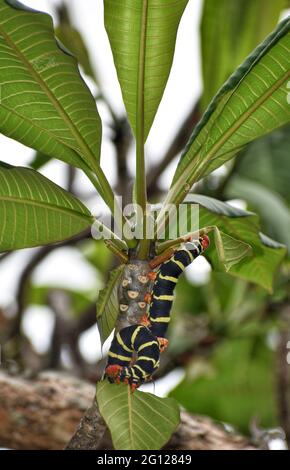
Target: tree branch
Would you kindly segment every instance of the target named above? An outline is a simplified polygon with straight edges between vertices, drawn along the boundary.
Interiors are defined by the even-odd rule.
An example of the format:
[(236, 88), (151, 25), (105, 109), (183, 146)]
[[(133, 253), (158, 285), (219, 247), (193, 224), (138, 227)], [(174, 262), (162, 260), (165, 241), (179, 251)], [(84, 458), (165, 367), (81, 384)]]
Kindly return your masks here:
[[(52, 372), (41, 373), (36, 380), (29, 380), (18, 377), (13, 377), (2, 371), (0, 375), (0, 418), (1, 422), (0, 433), (0, 446), (15, 449), (62, 449), (66, 446), (70, 449), (112, 449), (112, 444), (109, 433), (105, 428), (103, 421), (94, 402), (95, 386), (62, 373)], [(170, 449), (194, 450), (199, 449), (205, 450), (222, 449), (256, 449), (247, 439), (232, 432), (228, 432), (209, 418), (192, 416), (185, 412), (182, 412), (181, 424), (165, 448)]]

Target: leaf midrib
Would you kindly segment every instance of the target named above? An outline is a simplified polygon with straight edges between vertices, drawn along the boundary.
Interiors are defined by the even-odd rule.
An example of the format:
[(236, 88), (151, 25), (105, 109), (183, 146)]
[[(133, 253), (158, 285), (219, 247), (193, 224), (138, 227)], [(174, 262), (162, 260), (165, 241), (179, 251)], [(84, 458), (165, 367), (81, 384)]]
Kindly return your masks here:
[(10, 37), (3, 29), (0, 24), (0, 31), (3, 37), (6, 42), (16, 53), (22, 62), (27, 68), (35, 79), (39, 85), (44, 91), (46, 95), (52, 103), (57, 110), (59, 114), (69, 127), (74, 137), (80, 146), (80, 147), (84, 149), (84, 153), (88, 158), (90, 162), (91, 159), (94, 166), (95, 162), (95, 157), (91, 150), (87, 144), (83, 139), (77, 128), (71, 120), (64, 108), (62, 107), (55, 96), (51, 91), (45, 82), (42, 78), (34, 69), (21, 51), (16, 45)]
[(20, 197), (18, 198), (14, 196), (4, 196), (0, 195), (0, 202), (17, 203), (15, 204), (34, 206), (44, 208), (50, 210), (54, 210), (60, 213), (64, 213), (78, 219), (92, 223), (94, 219), (93, 216), (84, 214), (76, 210), (68, 208), (58, 206), (54, 204), (49, 204), (51, 203), (41, 201), (37, 201), (30, 199)]
[(144, 212), (147, 198), (144, 151), (145, 133), (145, 71), (147, 31), (148, 0), (144, 0), (142, 3), (142, 9), (140, 21), (140, 38), (138, 60), (137, 85), (136, 96), (137, 96), (136, 107), (136, 192), (137, 200)]
[(131, 390), (129, 386), (127, 386), (128, 400), (128, 412), (129, 430), (129, 436), (131, 444), (131, 449), (134, 449), (133, 430), (132, 426), (133, 422), (132, 417), (132, 394)]

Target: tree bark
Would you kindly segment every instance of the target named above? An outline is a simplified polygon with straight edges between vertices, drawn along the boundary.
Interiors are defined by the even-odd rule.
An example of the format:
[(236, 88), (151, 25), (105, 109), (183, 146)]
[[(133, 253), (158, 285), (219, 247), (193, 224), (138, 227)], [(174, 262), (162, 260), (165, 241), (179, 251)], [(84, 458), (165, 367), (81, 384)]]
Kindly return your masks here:
[[(3, 371), (0, 375), (0, 446), (5, 448), (38, 450), (45, 449), (100, 449), (109, 450), (113, 448), (110, 436), (94, 402), (95, 387), (83, 381), (62, 373), (54, 372), (46, 372), (41, 374), (33, 380), (9, 375)], [(228, 432), (209, 418), (198, 416), (192, 416), (182, 411), (180, 426), (164, 449), (202, 450), (226, 449), (230, 450), (247, 449), (255, 449), (248, 439), (232, 432)]]

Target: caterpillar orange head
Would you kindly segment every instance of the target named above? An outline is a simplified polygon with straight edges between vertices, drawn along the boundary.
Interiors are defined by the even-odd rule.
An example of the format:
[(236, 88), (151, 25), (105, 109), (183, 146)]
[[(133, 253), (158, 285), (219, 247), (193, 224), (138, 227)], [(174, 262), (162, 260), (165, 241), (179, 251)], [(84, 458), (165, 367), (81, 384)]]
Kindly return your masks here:
[(206, 235), (204, 235), (200, 237), (200, 241), (204, 251), (205, 250), (206, 250), (210, 244), (210, 240), (208, 236)]
[(111, 365), (106, 368), (105, 371), (105, 375), (110, 378), (115, 380), (119, 378), (123, 368), (122, 366), (118, 365), (114, 364), (116, 365)]

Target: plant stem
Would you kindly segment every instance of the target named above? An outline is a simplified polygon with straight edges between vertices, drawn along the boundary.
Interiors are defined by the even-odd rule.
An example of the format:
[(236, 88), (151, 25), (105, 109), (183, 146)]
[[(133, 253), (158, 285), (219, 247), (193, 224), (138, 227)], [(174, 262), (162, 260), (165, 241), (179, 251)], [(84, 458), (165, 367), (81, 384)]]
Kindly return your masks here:
[(164, 251), (174, 247), (191, 240), (196, 239), (203, 235), (207, 234), (215, 229), (215, 227), (209, 226), (208, 226), (197, 231), (189, 233), (176, 239), (166, 241), (158, 244), (156, 250), (158, 255), (159, 254), (164, 252)]
[[(87, 176), (90, 180), (95, 188), (109, 208), (116, 219), (122, 221), (122, 226), (129, 223), (123, 214), (122, 209), (116, 200), (115, 195), (103, 171), (98, 164), (98, 174), (95, 175), (90, 169), (84, 170)], [(125, 238), (125, 242), (129, 248), (135, 248), (137, 243), (136, 240), (132, 239)], [(116, 234), (114, 238), (117, 238)], [(122, 227), (119, 228), (122, 229)]]
[(145, 172), (145, 153), (144, 149), (145, 139), (144, 94), (145, 76), (146, 33), (147, 25), (147, 20), (148, 0), (144, 0), (142, 6), (141, 29), (141, 33), (139, 55), (138, 84), (137, 102), (136, 131), (136, 201), (142, 210), (143, 214), (143, 238), (140, 243), (139, 255), (140, 259), (144, 259), (148, 256), (149, 246), (149, 240), (146, 239), (146, 223), (147, 201), (146, 170)]
[(114, 245), (113, 240), (105, 240), (105, 244), (108, 249), (115, 255), (118, 257), (121, 262), (126, 264), (128, 261), (128, 254), (127, 256), (126, 252), (122, 251), (115, 246), (117, 245)]

